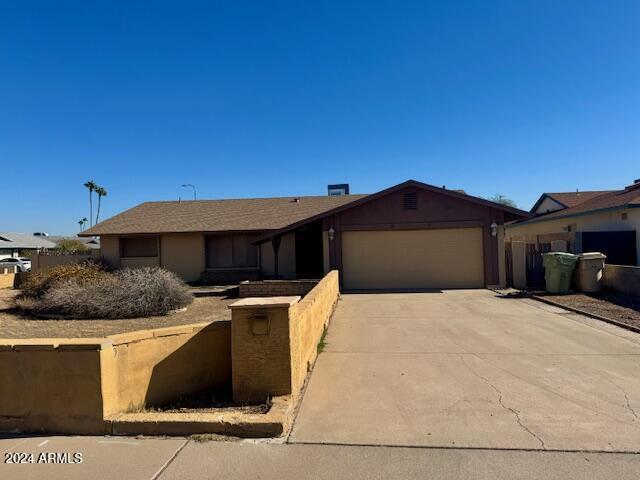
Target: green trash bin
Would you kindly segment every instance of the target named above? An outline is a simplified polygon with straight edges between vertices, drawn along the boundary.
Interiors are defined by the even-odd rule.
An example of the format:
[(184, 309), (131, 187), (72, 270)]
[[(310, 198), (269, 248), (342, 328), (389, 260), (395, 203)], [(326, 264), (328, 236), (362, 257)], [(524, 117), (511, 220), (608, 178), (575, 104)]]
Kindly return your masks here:
[(572, 274), (579, 256), (568, 253), (560, 252), (550, 252), (543, 254), (543, 264), (545, 271), (546, 292), (554, 294), (568, 294), (571, 284)]

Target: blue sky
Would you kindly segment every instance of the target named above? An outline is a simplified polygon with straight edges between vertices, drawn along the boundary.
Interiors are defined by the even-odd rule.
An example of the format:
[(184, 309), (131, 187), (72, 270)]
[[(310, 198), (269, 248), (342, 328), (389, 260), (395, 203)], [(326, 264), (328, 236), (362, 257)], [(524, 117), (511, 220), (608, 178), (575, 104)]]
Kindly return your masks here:
[(372, 192), (411, 178), (484, 196), (502, 193), (527, 210), (542, 191), (621, 188), (640, 176), (640, 3), (589, 1), (404, 2), (371, 0), (366, 2), (186, 2), (66, 2), (0, 1), (0, 163), (4, 180), (0, 195), (3, 214), (0, 231), (74, 233), (79, 219), (88, 215), (88, 194), (81, 184), (92, 178), (110, 192), (103, 204), (104, 219), (145, 200), (188, 198), (191, 193), (180, 184), (195, 183), (200, 198), (324, 194), (328, 183), (349, 182), (354, 192)]

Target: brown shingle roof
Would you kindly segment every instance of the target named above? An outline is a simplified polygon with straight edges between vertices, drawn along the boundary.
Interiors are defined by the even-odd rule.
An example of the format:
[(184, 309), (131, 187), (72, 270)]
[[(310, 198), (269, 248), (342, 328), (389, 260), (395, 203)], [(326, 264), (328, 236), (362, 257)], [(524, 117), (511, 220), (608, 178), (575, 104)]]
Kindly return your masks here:
[(102, 222), (91, 228), (82, 232), (82, 236), (121, 234), (184, 232), (251, 231), (273, 230), (283, 228), (291, 224), (365, 197), (367, 195), (343, 195), (341, 196), (313, 196), (243, 199), (150, 202), (143, 203)]
[(545, 193), (546, 196), (550, 197), (555, 200), (569, 208), (576, 206), (579, 204), (589, 200), (600, 195), (609, 193), (613, 193), (615, 191), (585, 191), (581, 192), (567, 192)]
[(635, 207), (640, 207), (640, 184), (636, 184), (628, 187), (623, 190), (611, 191), (594, 196), (590, 199), (582, 202), (573, 207), (545, 214), (530, 220), (522, 221), (530, 223), (578, 215), (583, 215), (592, 212), (614, 208)]

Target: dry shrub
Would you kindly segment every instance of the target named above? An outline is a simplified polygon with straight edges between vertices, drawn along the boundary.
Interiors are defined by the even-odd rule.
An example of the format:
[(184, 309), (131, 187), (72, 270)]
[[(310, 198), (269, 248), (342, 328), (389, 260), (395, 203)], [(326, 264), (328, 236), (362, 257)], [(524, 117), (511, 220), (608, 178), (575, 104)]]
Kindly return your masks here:
[(97, 263), (89, 262), (78, 263), (80, 264), (57, 265), (44, 272), (33, 272), (28, 275), (26, 279), (20, 286), (21, 291), (19, 297), (22, 298), (37, 299), (41, 298), (53, 287), (68, 280), (72, 280), (81, 285), (92, 283), (105, 278), (108, 274), (103, 266)]
[(193, 297), (184, 283), (174, 274), (160, 268), (122, 269), (91, 282), (87, 282), (72, 278), (59, 283), (52, 287), (39, 299), (17, 299), (18, 306), (33, 313), (44, 315), (59, 315), (69, 318), (87, 318), (110, 319), (143, 317), (166, 314), (172, 310), (184, 307), (193, 302)]

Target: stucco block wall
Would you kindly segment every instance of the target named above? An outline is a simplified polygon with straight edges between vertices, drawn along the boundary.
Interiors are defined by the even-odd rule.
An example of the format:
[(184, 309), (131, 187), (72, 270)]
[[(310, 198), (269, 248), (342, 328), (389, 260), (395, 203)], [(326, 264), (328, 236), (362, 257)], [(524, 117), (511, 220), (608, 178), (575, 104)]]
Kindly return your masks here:
[[(313, 364), (317, 354), (317, 346), (332, 313), (339, 296), (339, 277), (336, 270), (330, 272), (312, 289), (302, 301), (284, 306), (275, 306), (266, 299), (260, 304), (258, 299), (253, 299), (257, 304), (248, 307), (237, 301), (238, 306), (232, 304), (232, 379), (234, 400), (240, 402), (262, 401), (269, 396), (290, 394), (297, 395), (304, 382), (309, 366)], [(295, 297), (283, 297), (289, 299)]]
[[(291, 233), (282, 236), (279, 252), (279, 275), (286, 279), (293, 279), (296, 277), (295, 246), (295, 234)], [(271, 242), (262, 243), (260, 248), (261, 268), (260, 273), (263, 277), (273, 276), (275, 272), (273, 248)]]
[(15, 345), (0, 345), (0, 383), (3, 392), (0, 396), (0, 429), (6, 431), (17, 429), (23, 431), (52, 431), (85, 434), (104, 434), (100, 351), (102, 347), (100, 339), (85, 339), (83, 344), (59, 344), (54, 340), (35, 342), (25, 342)]
[(281, 296), (303, 296), (309, 293), (318, 283), (318, 281), (312, 280), (267, 280), (263, 281), (247, 281), (239, 283), (239, 297), (258, 297)]
[(204, 235), (200, 233), (195, 233), (191, 234), (163, 234), (160, 241), (161, 257), (160, 263), (162, 267), (174, 272), (186, 281), (197, 281), (205, 269), (205, 254)]
[(0, 397), (0, 430), (41, 431), (87, 434), (108, 434), (108, 425), (104, 417), (144, 406), (160, 405), (187, 395), (218, 387), (227, 388), (231, 380), (230, 322), (222, 321), (209, 324), (198, 324), (135, 332), (98, 339), (33, 339), (6, 341), (0, 343), (0, 383), (3, 393)]
[(603, 272), (602, 283), (604, 287), (614, 290), (633, 294), (640, 295), (640, 267), (632, 266), (626, 266), (606, 264)]
[[(234, 401), (244, 403), (264, 401), (267, 397), (287, 394), (291, 393), (291, 365), (289, 331), (289, 307), (257, 306), (253, 308), (242, 309), (232, 308), (232, 381)], [(260, 332), (254, 324), (257, 315), (266, 317), (268, 325)]]
[(12, 269), (5, 268), (0, 271), (0, 289), (9, 288), (14, 288), (16, 274), (15, 271), (15, 267), (10, 268)]
[(329, 322), (339, 297), (339, 276), (337, 271), (330, 271), (317, 286), (313, 289), (299, 302), (290, 308), (290, 322), (292, 389), (292, 394), (298, 394), (304, 383), (307, 373), (317, 357), (317, 346)]
[(113, 343), (113, 348), (103, 352), (103, 387), (105, 415), (134, 410), (144, 406), (162, 405), (183, 396), (195, 394), (207, 389), (228, 387), (231, 379), (230, 326), (229, 321), (220, 321), (209, 324), (190, 325), (122, 334), (109, 337)]

